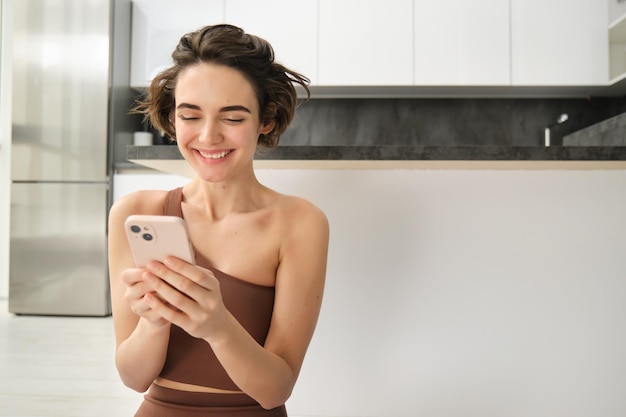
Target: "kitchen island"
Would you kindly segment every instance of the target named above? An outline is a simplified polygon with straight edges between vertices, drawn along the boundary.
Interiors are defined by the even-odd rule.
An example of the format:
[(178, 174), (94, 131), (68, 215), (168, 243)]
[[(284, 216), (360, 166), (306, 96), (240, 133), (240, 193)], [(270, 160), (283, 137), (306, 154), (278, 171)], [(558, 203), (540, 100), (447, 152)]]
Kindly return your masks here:
[[(626, 382), (626, 367), (626, 341), (622, 329), (626, 326), (624, 237), (626, 233), (626, 163), (626, 148), (564, 147), (541, 148), (463, 147), (280, 147), (257, 155), (255, 174), (261, 183), (284, 194), (299, 195), (313, 202), (327, 214), (331, 228), (326, 290), (319, 322), (297, 385), (287, 405), (291, 416), (463, 415), (469, 409), (481, 415), (506, 415), (513, 403), (517, 414), (530, 415), (560, 410), (559, 415), (596, 415), (599, 403), (604, 417), (624, 416), (623, 386)], [(175, 146), (129, 147), (128, 156), (136, 168), (115, 176), (114, 191), (119, 196), (138, 189), (169, 189), (189, 183), (190, 172)], [(486, 403), (475, 398), (490, 398)]]

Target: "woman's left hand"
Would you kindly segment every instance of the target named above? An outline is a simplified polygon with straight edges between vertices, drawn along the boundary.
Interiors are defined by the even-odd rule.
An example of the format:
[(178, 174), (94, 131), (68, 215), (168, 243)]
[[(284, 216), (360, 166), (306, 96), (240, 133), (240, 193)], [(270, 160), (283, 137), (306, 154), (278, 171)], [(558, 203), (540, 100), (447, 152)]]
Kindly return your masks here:
[(219, 283), (212, 271), (186, 262), (174, 257), (167, 257), (163, 263), (152, 261), (147, 266), (146, 282), (158, 296), (151, 294), (146, 294), (146, 300), (152, 309), (166, 320), (178, 326), (194, 337), (209, 340), (215, 336), (224, 320), (226, 309), (223, 303)]

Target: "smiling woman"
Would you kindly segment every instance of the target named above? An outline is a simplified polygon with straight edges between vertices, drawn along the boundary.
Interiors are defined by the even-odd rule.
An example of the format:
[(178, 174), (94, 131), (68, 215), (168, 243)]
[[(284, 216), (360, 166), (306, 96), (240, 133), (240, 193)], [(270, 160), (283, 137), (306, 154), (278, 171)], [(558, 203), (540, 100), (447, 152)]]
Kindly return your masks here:
[[(198, 176), (207, 181), (218, 182), (226, 180), (231, 176), (250, 169), (259, 138), (270, 133), (276, 124), (273, 119), (260, 120), (260, 111), (251, 85), (239, 71), (225, 66), (203, 62), (184, 69), (179, 75), (175, 93), (176, 108), (172, 116), (176, 133), (177, 143), (182, 155), (194, 169)], [(237, 103), (225, 106), (224, 103)]]
[[(274, 62), (273, 50), (267, 42), (231, 25), (209, 26), (183, 36), (172, 56), (175, 64), (154, 78), (145, 99), (134, 108), (177, 142), (179, 150), (196, 175), (186, 186), (169, 191), (138, 191), (118, 200), (111, 211), (109, 233), (110, 276), (116, 340), (116, 364), (123, 383), (139, 392), (150, 389), (136, 416), (197, 415), (286, 417), (285, 405), (295, 384), (318, 319), (325, 281), (329, 233), (327, 217), (311, 202), (271, 190), (257, 180), (252, 163), (257, 146), (274, 147), (294, 116), (297, 100), (294, 82), (307, 89), (308, 79)], [(197, 264), (170, 257), (163, 262), (150, 261), (145, 268), (135, 268), (122, 225), (128, 216), (135, 214), (179, 216), (186, 221)]]

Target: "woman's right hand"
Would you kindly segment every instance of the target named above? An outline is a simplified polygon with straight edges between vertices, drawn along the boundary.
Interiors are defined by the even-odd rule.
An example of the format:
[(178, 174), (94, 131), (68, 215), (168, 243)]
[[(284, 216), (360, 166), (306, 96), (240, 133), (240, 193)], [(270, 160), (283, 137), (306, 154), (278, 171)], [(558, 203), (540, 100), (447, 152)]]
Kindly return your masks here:
[(124, 297), (128, 305), (132, 312), (148, 321), (150, 323), (156, 326), (161, 327), (169, 325), (169, 322), (155, 312), (145, 300), (145, 295), (149, 293), (153, 293), (153, 291), (144, 280), (144, 275), (148, 273), (145, 268), (133, 268), (122, 271), (122, 280), (125, 285), (125, 290)]

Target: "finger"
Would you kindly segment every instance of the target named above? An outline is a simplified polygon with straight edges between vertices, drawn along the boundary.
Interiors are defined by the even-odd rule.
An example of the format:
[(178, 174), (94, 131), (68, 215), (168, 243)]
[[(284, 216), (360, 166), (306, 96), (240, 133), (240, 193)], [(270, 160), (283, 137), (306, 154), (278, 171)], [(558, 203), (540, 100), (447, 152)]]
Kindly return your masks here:
[(200, 286), (206, 289), (214, 291), (219, 290), (219, 282), (214, 275), (212, 271), (186, 262), (178, 258), (170, 256), (164, 260), (163, 264), (172, 271), (182, 276), (186, 277)]
[(158, 297), (154, 294), (147, 294), (145, 298), (146, 303), (154, 314), (158, 316), (161, 320), (178, 325), (180, 327), (186, 317), (184, 313), (179, 310), (174, 309), (172, 305), (168, 303), (163, 301)]
[[(125, 292), (125, 298), (127, 302), (131, 303), (142, 298), (146, 293), (153, 291), (151, 287), (143, 280), (136, 283), (127, 286)], [(148, 273), (145, 271), (144, 275)]]
[(152, 291), (158, 294), (161, 303), (168, 303), (180, 310), (187, 311), (196, 303), (186, 292), (193, 292), (191, 288), (197, 285), (191, 281), (175, 273), (170, 271), (162, 265), (154, 267), (154, 273), (149, 273), (145, 275), (145, 281)]
[(149, 293), (144, 295), (140, 298), (134, 300), (130, 305), (131, 311), (137, 315), (145, 319), (151, 323), (160, 326), (162, 326), (169, 323), (155, 311), (153, 310), (148, 302), (149, 297), (158, 298), (157, 294)]
[(135, 268), (130, 268), (132, 269), (127, 269), (122, 272), (122, 281), (127, 285), (133, 285), (137, 283), (142, 281), (142, 274), (144, 270), (143, 269)]
[(158, 312), (151, 308), (147, 308), (149, 309), (143, 314), (140, 316), (152, 324), (160, 327), (171, 324), (170, 323), (170, 322), (161, 316)]
[[(193, 265), (181, 261), (174, 266), (180, 268), (176, 271), (165, 265), (158, 262), (151, 262), (147, 267), (148, 271), (152, 273), (174, 289), (192, 299), (197, 301), (206, 294), (203, 293), (210, 287), (217, 287), (214, 285), (209, 285), (210, 279), (204, 280), (197, 277), (204, 275), (203, 270)], [(202, 285), (197, 282), (206, 283)]]

